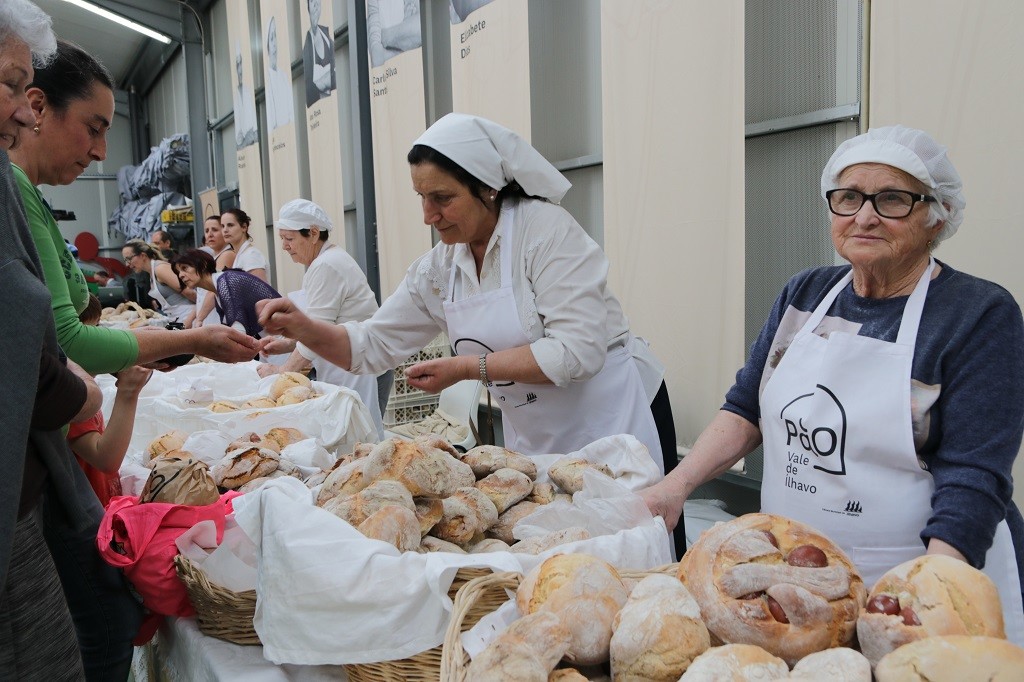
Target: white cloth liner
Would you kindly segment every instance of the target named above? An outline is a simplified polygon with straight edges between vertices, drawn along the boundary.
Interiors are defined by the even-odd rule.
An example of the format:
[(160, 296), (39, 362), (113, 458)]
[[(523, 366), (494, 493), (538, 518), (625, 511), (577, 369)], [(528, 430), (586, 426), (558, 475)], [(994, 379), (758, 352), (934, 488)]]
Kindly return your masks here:
[[(255, 542), (260, 565), (254, 626), (263, 643), (265, 656), (276, 663), (321, 664), (367, 663), (406, 658), (441, 644), (453, 605), (447, 593), (459, 567), (486, 567), (496, 571), (526, 572), (549, 555), (571, 551), (593, 554), (625, 570), (644, 570), (672, 562), (664, 520), (651, 517), (644, 506), (642, 521), (628, 514), (619, 519), (632, 525), (610, 534), (560, 546), (539, 555), (500, 552), (466, 555), (447, 553), (401, 553), (390, 544), (368, 539), (338, 517), (313, 505), (311, 492), (297, 480), (287, 477), (276, 479), (234, 501), (237, 522)], [(645, 450), (640, 455), (628, 436), (613, 436), (611, 444), (597, 444), (594, 449), (609, 462), (651, 462)], [(643, 503), (617, 482), (600, 489), (620, 495), (611, 506), (639, 511)], [(636, 467), (619, 481), (629, 481), (633, 490), (646, 486), (649, 477)], [(576, 495), (580, 504), (608, 505), (608, 499), (587, 498), (593, 494), (588, 488)], [(610, 530), (607, 520), (587, 520), (588, 526)], [(625, 449), (611, 447), (616, 441)]]

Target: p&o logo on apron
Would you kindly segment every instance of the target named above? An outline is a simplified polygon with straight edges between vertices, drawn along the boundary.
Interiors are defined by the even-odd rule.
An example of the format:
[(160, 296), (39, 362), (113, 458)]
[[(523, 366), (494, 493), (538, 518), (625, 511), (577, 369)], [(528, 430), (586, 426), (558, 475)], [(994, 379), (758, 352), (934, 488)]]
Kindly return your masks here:
[[(836, 395), (825, 386), (818, 384), (815, 392), (802, 395), (787, 403), (780, 414), (786, 433), (785, 447), (788, 454), (787, 473), (795, 476), (808, 466), (828, 474), (846, 475), (845, 450), (847, 424), (846, 411)], [(787, 476), (787, 485), (791, 482)]]

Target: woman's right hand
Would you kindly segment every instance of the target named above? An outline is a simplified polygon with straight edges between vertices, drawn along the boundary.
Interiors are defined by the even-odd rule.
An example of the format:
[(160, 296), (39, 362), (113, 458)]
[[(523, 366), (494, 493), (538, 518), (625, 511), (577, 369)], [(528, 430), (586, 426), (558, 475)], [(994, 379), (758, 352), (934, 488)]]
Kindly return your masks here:
[[(290, 338), (299, 338), (303, 329), (311, 320), (287, 297), (272, 299), (266, 299), (256, 303), (256, 309), (259, 323), (268, 334), (284, 336)], [(262, 339), (261, 344), (261, 350), (266, 348), (268, 339)]]
[(673, 530), (677, 524), (682, 513), (685, 500), (685, 496), (681, 495), (678, 489), (670, 479), (663, 479), (657, 483), (645, 489), (639, 491), (638, 493), (654, 516), (661, 516), (664, 520), (669, 531)]

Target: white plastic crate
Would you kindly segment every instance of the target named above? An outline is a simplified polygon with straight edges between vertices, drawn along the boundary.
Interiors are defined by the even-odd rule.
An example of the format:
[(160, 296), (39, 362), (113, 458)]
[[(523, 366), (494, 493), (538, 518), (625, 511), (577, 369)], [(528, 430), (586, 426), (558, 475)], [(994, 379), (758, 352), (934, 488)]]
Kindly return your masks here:
[(400, 402), (406, 399), (417, 399), (430, 395), (409, 385), (405, 376), (405, 369), (421, 361), (450, 356), (450, 346), (446, 335), (442, 333), (422, 350), (410, 356), (407, 360), (396, 368), (394, 381), (389, 399), (389, 410), (392, 403)]
[(426, 398), (401, 401), (392, 400), (387, 407), (382, 419), (385, 428), (389, 429), (393, 427), (419, 421), (427, 417), (435, 411), (438, 405), (438, 396), (425, 394)]

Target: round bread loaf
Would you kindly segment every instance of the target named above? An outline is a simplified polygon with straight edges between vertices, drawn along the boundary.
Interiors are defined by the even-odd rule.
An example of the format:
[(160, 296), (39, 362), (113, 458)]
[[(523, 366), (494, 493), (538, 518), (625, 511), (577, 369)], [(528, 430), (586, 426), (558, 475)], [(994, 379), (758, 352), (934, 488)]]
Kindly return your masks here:
[(329, 511), (353, 526), (357, 527), (370, 516), (383, 507), (393, 505), (404, 507), (414, 514), (415, 507), (412, 496), (400, 483), (393, 481), (378, 481), (357, 493), (348, 497), (336, 497), (321, 505), (324, 510)]
[(418, 520), (421, 536), (427, 535), (432, 528), (442, 519), (444, 511), (443, 503), (439, 498), (425, 497), (414, 497), (415, 511), (415, 515)]
[(211, 403), (208, 408), (211, 412), (218, 413), (225, 413), (237, 411), (239, 407), (236, 403), (226, 400), (222, 400)]
[(301, 403), (314, 397), (315, 395), (312, 389), (306, 386), (294, 386), (284, 391), (276, 402), (276, 406), (280, 406), (291, 405)]
[(279, 451), (290, 445), (309, 438), (308, 436), (298, 429), (286, 427), (276, 427), (271, 429), (263, 436), (262, 440), (269, 441), (273, 441), (277, 443)]
[(394, 546), (400, 551), (413, 551), (418, 549), (420, 545), (420, 529), (419, 524), (414, 513), (405, 507), (394, 505), (388, 505), (381, 508), (366, 518), (357, 528), (361, 533), (369, 538), (384, 541)]
[(1002, 610), (997, 588), (988, 576), (962, 561), (944, 555), (924, 555), (898, 565), (881, 576), (870, 592), (857, 624), (857, 632), (861, 650), (874, 666), (888, 653), (907, 643), (935, 635), (972, 635), (1005, 638)]
[(548, 676), (560, 660), (569, 645), (569, 632), (557, 615), (546, 611), (524, 616), (513, 623), (472, 660), (467, 670), (467, 679), (485, 682), (502, 680), (527, 682), (537, 680), (548, 680)]
[(770, 680), (788, 679), (789, 669), (786, 662), (757, 646), (744, 644), (727, 644), (723, 646), (712, 647), (696, 658), (679, 680), (679, 682), (709, 682), (713, 681), (748, 682), (766, 682)]
[(216, 483), (220, 487), (232, 490), (237, 490), (250, 481), (261, 477), (268, 476), (277, 470), (279, 462), (279, 455), (273, 451), (256, 447), (249, 447), (229, 453), (213, 467), (211, 472)]
[(870, 662), (862, 653), (846, 647), (837, 647), (811, 654), (797, 662), (790, 674), (790, 680), (804, 680), (808, 682), (872, 682), (872, 674)]
[(283, 372), (275, 379), (270, 388), (268, 394), (271, 399), (275, 401), (279, 400), (286, 391), (297, 386), (311, 388), (312, 385), (309, 379), (303, 374), (295, 372)]
[(188, 437), (188, 434), (177, 430), (173, 430), (159, 436), (148, 445), (146, 450), (150, 459), (161, 455), (169, 451), (180, 450)]
[(410, 441), (398, 438), (393, 438), (380, 442), (365, 460), (364, 476), (373, 481), (386, 480), (400, 481), (414, 496), (447, 497), (455, 491), (456, 487), (453, 483), (452, 476), (454, 459), (445, 452), (434, 448), (422, 447)]
[(489, 445), (483, 445), (472, 448), (462, 455), (460, 459), (471, 467), (477, 479), (482, 478), (502, 468), (511, 468), (526, 474), (534, 481), (537, 476), (536, 464), (527, 456), (499, 446)]
[(792, 664), (811, 653), (833, 647), (848, 645), (853, 641), (857, 616), (867, 597), (864, 585), (853, 564), (835, 544), (809, 526), (780, 516), (764, 514), (749, 514), (706, 530), (680, 561), (679, 575), (700, 606), (705, 623), (712, 635), (722, 642), (756, 645)]
[(553, 463), (548, 470), (548, 476), (560, 489), (569, 494), (574, 494), (582, 490), (584, 485), (583, 474), (585, 470), (590, 469), (614, 478), (614, 473), (607, 465), (592, 462), (582, 458), (562, 458)]
[(263, 409), (272, 408), (277, 406), (276, 402), (268, 397), (264, 396), (250, 399), (241, 404), (241, 409), (255, 409), (253, 408)]
[(1018, 682), (1024, 678), (1024, 649), (1000, 638), (959, 635), (941, 635), (926, 638), (907, 644), (884, 656), (875, 668), (875, 679), (879, 682), (963, 682), (973, 680), (983, 680), (987, 682)]
[[(239, 449), (251, 447), (255, 444), (261, 442), (261, 436), (252, 431), (235, 438), (225, 449), (225, 454)], [(279, 448), (270, 448), (275, 450), (279, 451)]]
[(476, 482), (476, 487), (484, 493), (494, 504), (499, 514), (504, 512), (530, 494), (533, 489), (533, 482), (526, 474), (510, 468), (504, 468), (496, 471)]
[(355, 460), (337, 468), (327, 474), (317, 495), (316, 502), (317, 506), (324, 507), (328, 501), (337, 498), (344, 498), (357, 493), (366, 488), (370, 482), (363, 476), (363, 468), (364, 460)]
[(510, 545), (516, 542), (513, 532), (514, 527), (521, 519), (526, 517), (542, 505), (524, 500), (507, 509), (499, 514), (497, 522), (487, 531), (488, 536), (499, 539), (508, 545)]
[(473, 487), (460, 488), (451, 496), (443, 499), (443, 514), (441, 520), (437, 522), (430, 532), (437, 537), (462, 546), (469, 544), (497, 521), (497, 512), (492, 502), (480, 491)]
[(618, 682), (676, 682), (694, 659), (710, 647), (710, 636), (701, 619), (699, 607), (684, 585), (675, 577), (662, 574), (653, 574), (643, 578), (633, 590), (625, 604), (614, 619), (610, 650), (612, 676)]

